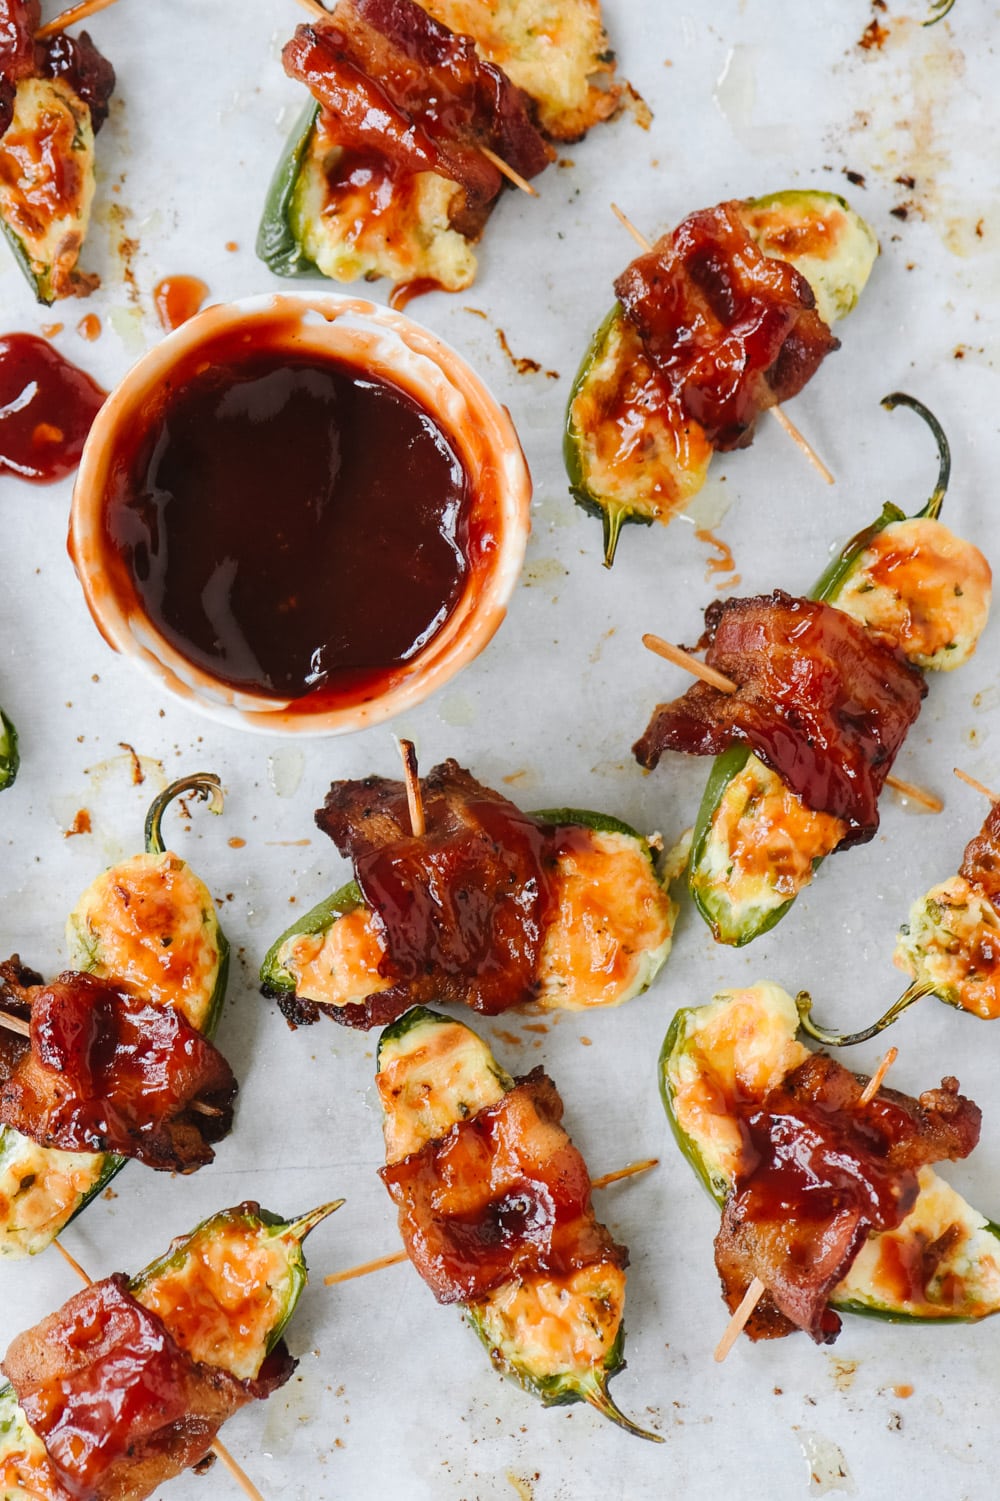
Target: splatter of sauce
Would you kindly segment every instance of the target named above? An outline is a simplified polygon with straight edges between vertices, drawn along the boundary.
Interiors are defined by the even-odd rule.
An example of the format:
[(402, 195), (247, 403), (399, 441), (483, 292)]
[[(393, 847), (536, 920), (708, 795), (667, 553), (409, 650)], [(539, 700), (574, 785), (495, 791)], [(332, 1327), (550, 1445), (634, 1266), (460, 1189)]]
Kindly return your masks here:
[(708, 558), (705, 579), (707, 583), (717, 578), (716, 587), (720, 589), (734, 587), (741, 582), (741, 575), (735, 572), (735, 562), (730, 546), (719, 538), (707, 527), (695, 528), (695, 538), (714, 549), (718, 556)]
[(232, 836), (228, 841), (229, 847), (236, 849), (244, 848), (246, 844), (246, 840), (244, 838), (237, 836)]
[(102, 330), (101, 321), (97, 314), (91, 312), (83, 316), (77, 325), (77, 333), (88, 342), (93, 342), (100, 337)]
[(41, 332), (44, 337), (51, 340), (64, 330), (64, 325), (61, 321), (55, 323), (45, 324), (41, 326)]
[(37, 483), (49, 483), (62, 479), (77, 469), (86, 437), (107, 393), (84, 372), (53, 349), (47, 341), (34, 335), (17, 333), (0, 337), (0, 469)]
[(76, 812), (73, 822), (68, 829), (64, 830), (64, 838), (68, 838), (83, 834), (88, 834), (92, 832), (92, 824), (90, 812), (85, 808), (81, 808)]
[(544, 370), (538, 361), (524, 357), (515, 356), (502, 329), (496, 329), (497, 339), (501, 348), (519, 375), (542, 373), (549, 379), (559, 379), (559, 372), (552, 370)]
[(889, 29), (880, 24), (877, 18), (873, 18), (860, 37), (858, 46), (866, 51), (881, 50), (889, 36)]
[(166, 332), (173, 331), (194, 316), (200, 309), (209, 291), (208, 286), (198, 278), (186, 274), (161, 279), (154, 288), (154, 304), (161, 325)]
[(239, 249), (238, 243), (232, 240), (225, 243), (225, 248), (227, 252), (234, 253)]
[(394, 286), (388, 300), (390, 307), (397, 311), (404, 311), (410, 302), (431, 292), (448, 290), (433, 278), (417, 278), (412, 280), (400, 283)]

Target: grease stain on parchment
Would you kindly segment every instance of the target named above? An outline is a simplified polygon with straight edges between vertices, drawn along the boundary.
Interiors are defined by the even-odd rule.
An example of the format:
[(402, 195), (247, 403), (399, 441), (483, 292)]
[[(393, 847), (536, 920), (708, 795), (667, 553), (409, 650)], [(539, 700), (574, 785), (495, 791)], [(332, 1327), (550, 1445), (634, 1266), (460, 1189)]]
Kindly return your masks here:
[(835, 1490), (856, 1495), (856, 1487), (841, 1449), (837, 1444), (817, 1433), (803, 1430), (798, 1433), (797, 1437), (808, 1467), (808, 1487), (810, 1496), (819, 1496)]

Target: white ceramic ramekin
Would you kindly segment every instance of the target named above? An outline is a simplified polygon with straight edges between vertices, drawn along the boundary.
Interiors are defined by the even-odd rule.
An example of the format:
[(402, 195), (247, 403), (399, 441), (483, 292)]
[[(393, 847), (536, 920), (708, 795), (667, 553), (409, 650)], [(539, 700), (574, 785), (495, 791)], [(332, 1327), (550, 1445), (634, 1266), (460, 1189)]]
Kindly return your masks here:
[[(328, 734), (360, 730), (415, 706), (446, 683), (485, 648), (502, 621), (523, 562), (529, 529), (530, 477), (511, 418), (466, 363), (447, 345), (405, 315), (361, 299), (327, 293), (299, 295), (272, 294), (207, 308), (162, 341), (130, 370), (97, 415), (82, 457), (71, 508), (69, 549), (92, 616), (106, 641), (173, 694), (226, 724), (267, 733)], [(435, 417), (453, 442), (468, 474), (473, 497), (470, 521), (484, 542), (457, 606), (439, 632), (393, 675), (390, 685), (373, 696), (339, 701), (335, 707), (309, 709), (307, 700), (285, 701), (236, 689), (188, 661), (153, 625), (108, 538), (104, 519), (113, 469), (123, 436), (156, 420), (163, 405), (161, 393), (172, 372), (218, 336), (239, 330), (250, 349), (280, 327), (282, 344), (293, 354), (347, 361), (401, 387)]]

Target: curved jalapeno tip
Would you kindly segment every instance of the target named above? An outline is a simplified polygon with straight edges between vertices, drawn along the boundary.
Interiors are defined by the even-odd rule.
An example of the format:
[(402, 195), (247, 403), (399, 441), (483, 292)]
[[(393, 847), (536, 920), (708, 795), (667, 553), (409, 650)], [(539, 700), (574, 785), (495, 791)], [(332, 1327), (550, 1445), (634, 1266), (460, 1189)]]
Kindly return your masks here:
[(925, 28), (936, 24), (947, 16), (955, 5), (955, 0), (935, 0), (931, 7), (931, 15), (920, 24)]
[(867, 1028), (852, 1034), (840, 1034), (822, 1027), (811, 1019), (812, 1000), (808, 992), (799, 992), (795, 999), (798, 1012), (800, 1029), (811, 1038), (825, 1046), (838, 1047), (852, 1046), (872, 1039), (893, 1024), (912, 1004), (926, 995), (935, 993), (935, 988), (931, 983), (924, 982), (911, 986), (897, 999), (877, 1021)]
[(938, 517), (950, 478), (951, 458), (948, 440), (940, 422), (923, 403), (905, 393), (896, 391), (881, 399), (880, 405), (889, 412), (900, 406), (904, 406), (916, 412), (930, 428), (937, 444), (939, 459), (939, 471), (936, 485), (927, 503), (919, 515), (934, 519)]
[(605, 1417), (625, 1431), (649, 1441), (661, 1443), (665, 1442), (663, 1435), (644, 1429), (629, 1418), (617, 1407), (607, 1388), (605, 1379), (598, 1375), (592, 1383), (588, 1383), (581, 1391), (585, 1401)]
[(13, 723), (2, 709), (0, 709), (0, 791), (5, 790), (11, 786), (16, 778), (20, 763), (17, 731)]
[(623, 527), (629, 516), (627, 508), (608, 504), (602, 511), (604, 549), (603, 566), (610, 570), (614, 564), (617, 548)]
[(166, 847), (163, 840), (161, 827), (163, 815), (172, 801), (184, 796), (195, 796), (208, 803), (210, 812), (216, 815), (223, 813), (224, 797), (220, 778), (213, 773), (196, 773), (172, 783), (154, 799), (147, 813), (144, 832), (146, 852), (150, 854), (164, 854)]
[(335, 1201), (331, 1201), (312, 1210), (305, 1215), (283, 1227), (282, 1235), (300, 1244), (318, 1225), (341, 1207), (347, 1201), (341, 1198)]

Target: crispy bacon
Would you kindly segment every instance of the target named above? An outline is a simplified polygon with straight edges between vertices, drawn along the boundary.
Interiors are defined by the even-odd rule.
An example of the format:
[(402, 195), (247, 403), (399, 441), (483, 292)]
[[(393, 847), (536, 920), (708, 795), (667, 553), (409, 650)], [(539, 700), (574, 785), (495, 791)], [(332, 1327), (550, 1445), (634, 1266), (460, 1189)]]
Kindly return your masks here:
[(714, 602), (706, 612), (706, 661), (740, 686), (730, 695), (699, 681), (678, 699), (657, 707), (644, 734), (632, 749), (641, 766), (654, 767), (665, 749), (701, 755), (718, 754), (734, 742), (745, 743), (785, 781), (810, 809), (842, 819), (848, 827), (840, 848), (872, 839), (879, 825), (877, 798), (927, 689), (923, 675), (888, 644), (836, 607), (775, 591), (772, 595)]
[(917, 1171), (922, 1165), (966, 1157), (978, 1142), (981, 1114), (976, 1104), (960, 1095), (954, 1078), (915, 1099), (893, 1090), (882, 1090), (868, 1105), (858, 1105), (865, 1082), (828, 1056), (817, 1053), (806, 1060), (763, 1099), (740, 1110), (745, 1143), (743, 1165), (725, 1207), (716, 1245), (716, 1260), (728, 1305), (735, 1310), (755, 1275), (768, 1288), (746, 1327), (751, 1339), (779, 1337), (801, 1327), (817, 1342), (830, 1343), (840, 1330), (840, 1319), (827, 1302), (870, 1234), (898, 1227), (913, 1206), (918, 1192)]
[(827, 354), (839, 348), (839, 342), (816, 311), (814, 293), (806, 280), (789, 262), (763, 255), (738, 217), (735, 200), (694, 213), (627, 267), (614, 286), (626, 313), (642, 337), (648, 355), (671, 383), (688, 415), (701, 425), (717, 450), (748, 446), (759, 411), (798, 394)]
[(347, 150), (375, 151), (401, 173), (437, 172), (460, 186), (451, 214), (453, 226), (472, 237), (480, 232), (489, 206), (503, 187), (503, 177), (479, 149), (488, 146), (524, 177), (534, 176), (545, 167), (553, 154), (530, 120), (526, 98), (498, 67), (479, 58), (473, 38), (452, 32), (429, 16), (414, 0), (340, 0), (330, 24), (300, 26), (282, 53), (286, 73), (304, 82), (324, 108), (326, 134)]
[(1000, 804), (994, 804), (980, 831), (966, 846), (959, 874), (980, 891), (995, 906), (1000, 905)]
[(114, 1275), (73, 1296), (60, 1310), (13, 1340), (2, 1365), (28, 1421), (43, 1442), (62, 1489), (50, 1501), (140, 1501), (164, 1482), (203, 1459), (221, 1425), (247, 1402), (267, 1396), (289, 1379), (296, 1366), (282, 1342), (270, 1355), (255, 1380), (239, 1380), (224, 1369), (196, 1361), (175, 1341), (162, 1319), (131, 1296), (125, 1276)]
[(115, 86), (115, 70), (96, 48), (87, 32), (74, 39), (61, 32), (36, 44), (35, 36), (40, 24), (40, 0), (0, 0), (0, 138), (11, 124), (17, 85), (21, 80), (32, 77), (63, 78), (90, 109), (93, 131), (97, 134), (108, 113), (108, 102)]
[(399, 1211), (400, 1229), (411, 1260), (440, 1303), (475, 1302), (506, 1281), (538, 1274), (563, 1277), (584, 1266), (608, 1263), (624, 1268), (628, 1253), (593, 1216), (588, 1167), (560, 1124), (564, 1108), (556, 1087), (540, 1068), (534, 1070), (495, 1105), (485, 1108), (414, 1153), (379, 1171)]
[[(9, 1064), (0, 1092), (0, 1121), (44, 1145), (71, 1151), (109, 1151), (133, 1157), (156, 1169), (189, 1172), (213, 1160), (212, 1143), (229, 1132), (237, 1085), (230, 1068), (216, 1048), (177, 1011), (112, 987), (90, 975), (67, 972), (47, 986), (24, 992), (30, 1001), (31, 1047), (22, 1040), (18, 1056), (5, 1055)], [(208, 1113), (197, 1111), (196, 1103), (207, 1107)]]
[(388, 1022), (416, 1003), (445, 1000), (463, 1002), (491, 1016), (531, 998), (544, 934), (557, 903), (550, 872), (555, 860), (552, 833), (449, 759), (421, 780), (427, 833), (412, 838), (403, 782), (376, 777), (334, 783), (315, 819), (318, 826), (333, 839), (340, 853), (353, 859), (358, 883), (375, 916), (387, 954), (379, 972), (396, 983), (359, 1004), (330, 1008), (330, 1014), (348, 1025), (367, 1027)]

